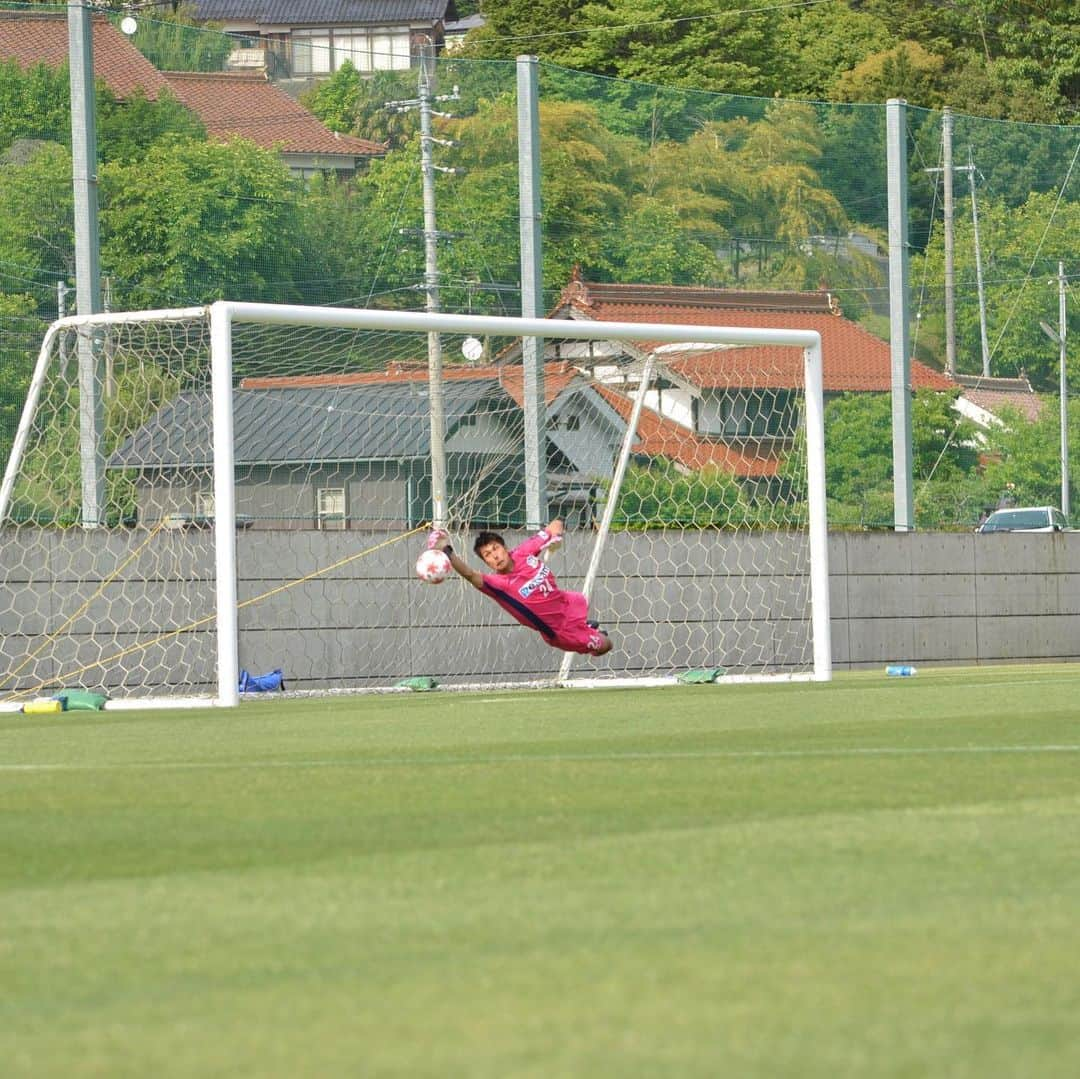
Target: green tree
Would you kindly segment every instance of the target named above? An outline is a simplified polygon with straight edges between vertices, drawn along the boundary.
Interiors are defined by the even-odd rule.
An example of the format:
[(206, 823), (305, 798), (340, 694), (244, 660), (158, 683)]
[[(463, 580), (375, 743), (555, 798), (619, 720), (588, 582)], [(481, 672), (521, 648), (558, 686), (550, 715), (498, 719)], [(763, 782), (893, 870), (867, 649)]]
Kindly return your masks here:
[[(169, 137), (206, 138), (203, 123), (166, 90), (157, 101), (150, 101), (140, 88), (123, 102), (99, 79), (95, 93), (99, 156), (102, 161), (131, 161), (155, 143)], [(12, 61), (0, 65), (0, 149), (4, 149), (17, 139), (47, 140), (71, 148), (71, 127), (69, 74), (66, 64), (54, 69), (40, 63), (24, 72)]]
[(613, 271), (617, 279), (624, 282), (687, 284), (719, 284), (725, 281), (725, 271), (711, 249), (705, 244), (686, 236), (680, 228), (679, 215), (673, 206), (656, 198), (640, 196), (633, 201), (633, 206), (625, 222), (625, 238), (618, 255), (618, 264)]
[(908, 40), (884, 51), (870, 55), (837, 79), (834, 90), (836, 100), (851, 102), (866, 101), (882, 103), (892, 98), (903, 98), (913, 105), (932, 107), (944, 104), (941, 91), (941, 76), (945, 68), (945, 58), (929, 51), (917, 41)]
[[(1050, 194), (1034, 194), (1016, 209), (984, 195), (979, 204), (980, 245), (984, 268), (988, 339), (991, 350), (991, 375), (1016, 377), (1023, 369), (1036, 389), (1055, 391), (1059, 381), (1057, 347), (1040, 332), (1040, 320), (1057, 324), (1058, 302), (1056, 279), (1058, 260), (1072, 266), (1075, 260), (1075, 238), (1080, 228), (1080, 202), (1062, 200)], [(981, 341), (972, 220), (967, 213), (955, 222), (956, 325), (958, 368), (963, 373), (978, 373), (982, 371)], [(926, 309), (926, 322), (933, 333), (943, 335), (943, 302), (944, 264), (943, 237), (936, 235), (926, 251), (925, 262), (914, 271), (924, 273), (928, 292), (936, 301)], [(1073, 303), (1067, 305), (1068, 335), (1080, 333), (1080, 314)], [(1070, 379), (1080, 379), (1080, 358), (1073, 350), (1069, 356)], [(1033, 263), (1032, 252), (1040, 253)]]
[(0, 292), (0, 473), (7, 463), (29, 384), (35, 355), (35, 345), (40, 339), (43, 324), (36, 316), (36, 305), (33, 297), (26, 294), (7, 294)]
[[(943, 4), (936, 0), (912, 0), (900, 5), (887, 0), (865, 0), (861, 9), (881, 20), (896, 38), (917, 41), (946, 60), (941, 91), (951, 91), (951, 78), (959, 71), (981, 65), (993, 83), (1003, 79), (1009, 84), (1010, 109), (1029, 110), (1035, 98), (1044, 102), (1049, 114), (1037, 118), (1069, 121), (1080, 98), (1080, 37), (1077, 33), (1076, 12), (1074, 0), (1050, 0), (1033, 6), (1021, 0), (975, 0), (967, 3)], [(985, 106), (998, 107), (994, 100), (971, 96), (964, 102), (952, 98), (951, 103), (961, 108), (968, 106), (983, 116)]]
[(853, 8), (843, 0), (831, 0), (811, 7), (793, 9), (782, 14), (777, 46), (790, 58), (787, 80), (781, 91), (787, 96), (805, 97), (821, 100), (829, 100), (841, 74), (854, 68), (869, 56), (887, 49), (894, 39), (887, 25), (877, 16)]
[(485, 11), (485, 26), (470, 34), (463, 55), (470, 58), (511, 59), (524, 52), (540, 55), (548, 59), (559, 60), (566, 41), (566, 33), (578, 27), (577, 13), (585, 6), (585, 0), (505, 0)]
[(0, 166), (0, 263), (17, 268), (23, 276), (54, 287), (56, 281), (70, 279), (74, 271), (74, 222), (71, 155), (64, 146), (49, 142), (40, 145), (25, 164)]
[(214, 24), (204, 24), (195, 20), (193, 6), (183, 3), (173, 12), (159, 5), (150, 13), (138, 12), (136, 31), (131, 40), (158, 70), (214, 72), (222, 70), (226, 59), (237, 43), (235, 39), (216, 28)]
[(984, 117), (1034, 123), (1053, 123), (1060, 117), (1060, 103), (1042, 82), (1039, 63), (1031, 58), (986, 60), (978, 56), (969, 56), (949, 73), (943, 95), (952, 108)]
[(786, 58), (776, 51), (777, 23), (771, 12), (750, 10), (736, 0), (608, 0), (604, 3), (589, 3), (577, 12), (573, 26), (589, 31), (569, 38), (558, 59), (569, 66), (619, 78), (735, 94), (772, 94), (782, 85), (776, 74)]
[[(818, 173), (827, 139), (813, 106), (792, 102), (771, 102), (759, 121), (743, 119), (708, 123), (684, 143), (673, 140), (656, 143), (648, 153), (648, 193), (676, 209), (686, 235), (677, 239), (730, 250), (733, 282), (755, 280), (778, 287), (816, 288), (823, 279), (835, 287), (842, 285), (873, 287), (878, 284), (878, 272), (864, 260), (855, 260), (838, 241), (851, 227), (842, 206), (825, 186)], [(753, 262), (744, 259), (748, 246), (757, 249)], [(829, 246), (817, 238), (832, 236), (838, 240)]]
[(666, 460), (656, 459), (645, 465), (632, 465), (625, 475), (614, 520), (617, 527), (640, 529), (676, 527), (706, 529), (733, 527), (746, 524), (752, 517), (750, 505), (736, 477), (713, 466), (687, 473)]
[(136, 162), (154, 145), (164, 140), (176, 138), (202, 141), (206, 139), (206, 130), (203, 122), (168, 91), (163, 91), (156, 101), (150, 101), (140, 87), (121, 104), (110, 92), (102, 91), (98, 109), (98, 135), (101, 160), (128, 163)]
[[(991, 496), (988, 506), (995, 504), (997, 496), (1007, 490), (1020, 505), (1059, 505), (1061, 489), (1060, 448), (1060, 403), (1058, 398), (1048, 398), (1037, 420), (1031, 421), (1015, 413), (1004, 414), (1005, 424), (988, 431), (985, 458), (985, 485)], [(1077, 493), (1080, 488), (1080, 401), (1070, 400), (1068, 404), (1068, 434), (1070, 465), (1070, 504), (1073, 510), (1073, 523), (1077, 523)]]
[[(889, 527), (893, 522), (892, 414), (889, 394), (845, 394), (827, 403), (825, 414), (826, 484), (830, 521), (837, 526)], [(923, 391), (914, 395), (912, 414), (913, 483), (917, 526), (926, 528), (973, 522), (987, 496), (979, 476), (975, 426), (951, 408), (954, 395)], [(957, 493), (964, 495), (958, 506)]]
[[(632, 140), (611, 134), (588, 105), (559, 102), (541, 104), (542, 190), (545, 223), (544, 272), (547, 282), (566, 282), (577, 263), (588, 273), (609, 277), (618, 263), (626, 239), (623, 227), (634, 192), (634, 161), (640, 147)], [(456, 149), (436, 151), (441, 164), (449, 166), (466, 161), (470, 164), (464, 176), (435, 176), (440, 229), (456, 237), (439, 251), (444, 307), (467, 306), (478, 296), (477, 287), (517, 282), (519, 236), (515, 105), (502, 98), (481, 105), (476, 115), (443, 126), (459, 142)], [(403, 304), (416, 305), (416, 287), (423, 279), (423, 247), (419, 236), (401, 235), (401, 229), (418, 229), (422, 221), (418, 138), (373, 164), (356, 185), (364, 208), (365, 247), (379, 251), (380, 290), (397, 290)]]
[(545, 278), (552, 281), (567, 281), (577, 264), (587, 273), (609, 277), (617, 263), (612, 251), (624, 237), (619, 225), (625, 220), (635, 185), (636, 165), (640, 159), (640, 143), (611, 133), (589, 106), (557, 103), (541, 111), (542, 195), (549, 246), (545, 248)]
[(134, 308), (166, 306), (224, 298), (285, 302), (297, 298), (295, 275), (301, 268), (297, 185), (277, 155), (237, 138), (227, 144), (180, 141), (155, 144), (143, 159), (129, 164), (113, 164), (102, 169), (102, 269), (115, 277), (119, 306)]
[(53, 69), (41, 63), (24, 72), (15, 60), (0, 63), (0, 150), (6, 149), (17, 139), (42, 139), (55, 141), (66, 145), (70, 143), (70, 128), (69, 83), (66, 69)]
[(351, 62), (346, 61), (337, 71), (301, 96), (300, 103), (315, 115), (331, 130), (343, 133), (351, 132), (356, 122), (358, 104), (363, 94), (363, 79)]

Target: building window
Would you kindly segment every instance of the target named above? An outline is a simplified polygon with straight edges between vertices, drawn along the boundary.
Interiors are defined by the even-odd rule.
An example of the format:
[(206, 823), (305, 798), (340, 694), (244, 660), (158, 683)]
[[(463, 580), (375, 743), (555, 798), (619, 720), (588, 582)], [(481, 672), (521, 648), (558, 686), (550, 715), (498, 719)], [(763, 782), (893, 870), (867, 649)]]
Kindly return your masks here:
[(384, 70), (405, 70), (411, 66), (409, 27), (382, 27), (375, 30), (355, 28), (296, 30), (292, 32), (293, 52), (293, 74), (298, 76), (327, 74), (339, 70), (347, 60), (360, 72)]
[(344, 488), (319, 488), (317, 492), (317, 527), (324, 530), (344, 530), (346, 521), (346, 501)]
[(746, 395), (737, 393), (724, 396), (721, 401), (720, 409), (722, 434), (726, 436), (744, 436), (750, 434), (750, 411), (749, 402)]
[(336, 71), (348, 59), (358, 71), (402, 70), (410, 68), (409, 32), (407, 27), (386, 27), (371, 31), (356, 29), (334, 31), (334, 65)]
[(756, 392), (744, 391), (729, 393), (720, 399), (719, 409), (721, 427), (720, 434), (724, 437), (791, 437), (798, 422), (797, 405), (792, 395), (785, 391)]
[(293, 53), (293, 75), (317, 75), (330, 73), (332, 56), (330, 31), (326, 29), (294, 31), (292, 35)]

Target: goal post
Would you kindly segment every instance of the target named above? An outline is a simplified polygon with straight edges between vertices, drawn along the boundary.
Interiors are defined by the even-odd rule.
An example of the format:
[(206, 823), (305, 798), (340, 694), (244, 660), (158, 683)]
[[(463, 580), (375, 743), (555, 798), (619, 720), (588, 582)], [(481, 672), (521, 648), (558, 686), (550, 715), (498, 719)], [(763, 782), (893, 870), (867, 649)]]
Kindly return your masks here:
[[(446, 364), (444, 385), (453, 467), (450, 527), (459, 541), (477, 524), (519, 534), (524, 523), (522, 415), (531, 408), (513, 343), (540, 337), (548, 351), (548, 469), (561, 468), (552, 507), (582, 508), (555, 570), (562, 586), (593, 592), (603, 579), (608, 599), (634, 609), (601, 612), (619, 646), (619, 622), (627, 623), (625, 670), (609, 663), (600, 675), (642, 677), (697, 665), (825, 680), (831, 677), (820, 337), (814, 331), (325, 308), (220, 301), (205, 308), (70, 317), (54, 323), (46, 335), (0, 489), (0, 630), (0, 708), (77, 683), (123, 698), (236, 705), (241, 667), (280, 666), (304, 689), (390, 689), (404, 678), (434, 671), (448, 685), (575, 681), (554, 654), (458, 582), (433, 589), (410, 579), (420, 531), (431, 517), (430, 430), (421, 358), (427, 334), (480, 339), (500, 355), (488, 365)], [(81, 448), (68, 430), (78, 413), (80, 384), (65, 367), (71, 339), (90, 334), (103, 338), (107, 508), (96, 528), (82, 527), (75, 507)], [(695, 432), (679, 362), (684, 356), (736, 356), (779, 348), (803, 353), (797, 389), (775, 376), (741, 376), (712, 432)], [(686, 437), (712, 455), (701, 469), (681, 451), (646, 446), (640, 426), (687, 429)], [(775, 431), (761, 401), (766, 398), (789, 415)], [(785, 635), (806, 636), (805, 660), (785, 643)], [(688, 487), (693, 491), (674, 510), (662, 500)], [(769, 468), (746, 462), (768, 445)], [(733, 610), (722, 633), (717, 605)], [(662, 575), (673, 602), (652, 587)], [(715, 550), (731, 538), (739, 552)], [(628, 468), (637, 490), (623, 490)]]

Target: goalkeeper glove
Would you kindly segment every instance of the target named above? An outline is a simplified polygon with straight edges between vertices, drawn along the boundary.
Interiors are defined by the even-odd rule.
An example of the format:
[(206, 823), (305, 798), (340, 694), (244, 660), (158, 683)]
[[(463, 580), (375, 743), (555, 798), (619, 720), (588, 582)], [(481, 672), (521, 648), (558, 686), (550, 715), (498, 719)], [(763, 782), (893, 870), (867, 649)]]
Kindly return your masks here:
[(426, 549), (443, 549), (449, 545), (449, 534), (446, 530), (439, 528), (435, 528), (429, 533), (426, 545)]
[(544, 541), (539, 549), (541, 552), (549, 550), (558, 546), (562, 543), (564, 538), (562, 533), (550, 533), (545, 529), (541, 529), (538, 535)]

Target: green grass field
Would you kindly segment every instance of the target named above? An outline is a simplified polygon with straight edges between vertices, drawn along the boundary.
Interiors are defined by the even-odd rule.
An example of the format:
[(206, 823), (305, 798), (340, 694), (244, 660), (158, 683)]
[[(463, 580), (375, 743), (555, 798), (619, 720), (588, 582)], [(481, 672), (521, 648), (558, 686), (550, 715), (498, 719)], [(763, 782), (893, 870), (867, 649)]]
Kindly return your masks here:
[(247, 703), (236, 711), (0, 715), (0, 1056), (6, 1076), (840, 1076), (1057, 1077), (1080, 1075), (1080, 665), (923, 672), (907, 681), (869, 672), (814, 684), (477, 694), (438, 693)]

